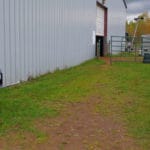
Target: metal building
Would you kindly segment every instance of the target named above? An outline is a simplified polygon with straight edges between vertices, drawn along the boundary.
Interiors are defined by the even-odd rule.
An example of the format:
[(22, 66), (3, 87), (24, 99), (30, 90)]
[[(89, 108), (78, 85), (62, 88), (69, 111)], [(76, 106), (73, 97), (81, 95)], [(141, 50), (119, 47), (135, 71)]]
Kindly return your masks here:
[(108, 10), (108, 40), (110, 40), (110, 37), (113, 36), (125, 36), (126, 28), (127, 12), (127, 4), (126, 0), (106, 0), (106, 5), (109, 9)]
[[(106, 36), (106, 23), (104, 18), (106, 18), (106, 13), (107, 9), (101, 3), (96, 0), (0, 0), (0, 86), (6, 86), (18, 83), (21, 81), (25, 81), (32, 77), (35, 77), (48, 72), (52, 72), (57, 69), (61, 69), (77, 65), (84, 61), (95, 57), (95, 44), (97, 36), (103, 38)], [(98, 22), (98, 15), (101, 18)]]

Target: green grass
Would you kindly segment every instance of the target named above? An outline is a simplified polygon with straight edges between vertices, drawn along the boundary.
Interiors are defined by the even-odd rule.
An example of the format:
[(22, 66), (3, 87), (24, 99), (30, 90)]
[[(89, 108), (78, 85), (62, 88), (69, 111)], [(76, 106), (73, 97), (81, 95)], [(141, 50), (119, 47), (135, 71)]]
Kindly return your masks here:
[(94, 73), (89, 70), (93, 70), (93, 64), (95, 68), (96, 66), (104, 62), (98, 62), (95, 60), (89, 61), (80, 66), (61, 71), (57, 71), (52, 74), (48, 74), (33, 80), (29, 82), (24, 83), (11, 87), (0, 89), (0, 134), (6, 133), (6, 131), (22, 129), (25, 130), (32, 130), (32, 122), (37, 119), (42, 118), (59, 116), (59, 112), (62, 108), (65, 102), (74, 102), (79, 101), (85, 96), (92, 91), (90, 86), (95, 83), (88, 77)]
[(52, 74), (48, 74), (41, 77), (25, 83), (11, 87), (0, 89), (0, 134), (7, 133), (14, 130), (23, 130), (34, 131), (33, 122), (38, 119), (50, 117), (54, 117), (58, 116), (61, 111), (63, 111), (63, 106), (67, 103), (77, 102), (85, 100), (89, 97), (95, 95), (99, 96), (103, 102), (100, 105), (96, 106), (96, 110), (103, 115), (114, 115), (125, 123), (130, 135), (134, 137), (138, 143), (142, 145), (145, 150), (150, 150), (150, 141), (149, 143), (150, 135), (150, 64), (134, 63), (114, 63), (113, 66), (105, 65), (102, 61), (94, 59), (76, 67), (61, 71), (57, 71)]
[(104, 115), (111, 115), (115, 114), (116, 116), (117, 117), (125, 122), (128, 129), (130, 135), (136, 138), (138, 143), (142, 145), (144, 150), (146, 149), (146, 150), (150, 149), (150, 66), (149, 64), (135, 63), (114, 63), (112, 67), (111, 67), (105, 72), (101, 74), (101, 77), (105, 79), (106, 80), (100, 81), (99, 79), (99, 82), (104, 84), (103, 88), (104, 89), (99, 91), (99, 96), (100, 94), (103, 99), (103, 103), (100, 105), (95, 109)]

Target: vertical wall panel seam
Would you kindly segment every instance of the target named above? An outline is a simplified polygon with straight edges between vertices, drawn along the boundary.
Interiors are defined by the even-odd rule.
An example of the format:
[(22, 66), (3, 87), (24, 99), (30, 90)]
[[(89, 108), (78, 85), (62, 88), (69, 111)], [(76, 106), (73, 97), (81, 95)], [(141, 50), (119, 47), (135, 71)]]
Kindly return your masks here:
[(32, 31), (31, 32), (32, 40), (31, 45), (32, 43), (31, 47), (32, 53), (32, 61), (31, 70), (32, 70), (31, 74), (33, 77), (33, 72), (34, 64), (34, 60), (33, 47), (33, 0), (31, 0), (31, 17), (32, 15), (31, 20), (31, 25), (32, 29), (31, 27)]
[(23, 10), (24, 14), (23, 12), (24, 17), (23, 15), (24, 19), (23, 18), (24, 23), (23, 21), (24, 27), (24, 76), (26, 76), (25, 78), (27, 79), (26, 72), (27, 72), (26, 69), (26, 23), (25, 25), (26, 21), (25, 19), (27, 18), (25, 18), (26, 14), (26, 12), (25, 8), (26, 10), (25, 5), (25, 0), (24, 0), (23, 5), (24, 5)]
[(12, 54), (11, 40), (11, 25), (10, 18), (11, 20), (10, 13), (10, 0), (8, 1), (9, 3), (8, 2), (9, 7), (8, 5), (9, 11), (8, 9), (9, 14), (8, 18), (9, 17), (8, 21), (9, 19), (9, 54), (10, 58), (9, 56), (10, 62), (11, 63), (7, 65), (9, 65), (10, 73), (9, 71), (10, 75), (9, 73), (10, 79), (9, 83), (12, 84), (12, 64), (13, 66), (12, 61), (12, 57), (11, 52)]
[(39, 76), (40, 74), (40, 70), (41, 72), (40, 65), (41, 67), (40, 60), (40, 0), (38, 0), (38, 12), (39, 10), (38, 17), (39, 21), (38, 28), (38, 37), (39, 35), (38, 40), (38, 45), (39, 59), (39, 66), (38, 64), (39, 72)]
[(5, 39), (6, 38), (5, 35), (6, 31), (5, 26), (5, 0), (3, 0), (3, 23), (4, 31), (3, 29), (4, 41), (4, 71), (5, 85), (6, 83), (6, 49), (5, 44), (6, 46)]
[(14, 20), (14, 49), (15, 53), (14, 58), (15, 68), (14, 73), (15, 71), (15, 77), (14, 75), (15, 82), (14, 83), (18, 82), (17, 81), (16, 74), (16, 19), (15, 12), (16, 6), (15, 8), (16, 2), (15, 1), (17, 0), (14, 0), (14, 6), (13, 10)]

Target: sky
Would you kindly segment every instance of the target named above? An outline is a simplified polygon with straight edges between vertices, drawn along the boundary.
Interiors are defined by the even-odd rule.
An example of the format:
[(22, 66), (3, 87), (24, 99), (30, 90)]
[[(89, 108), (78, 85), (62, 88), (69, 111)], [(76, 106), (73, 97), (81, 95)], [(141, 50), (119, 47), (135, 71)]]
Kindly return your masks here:
[(127, 19), (130, 21), (134, 19), (134, 18), (138, 16), (142, 13), (145, 12), (149, 12), (150, 14), (150, 0), (126, 0), (127, 2), (128, 8), (127, 13), (128, 11)]

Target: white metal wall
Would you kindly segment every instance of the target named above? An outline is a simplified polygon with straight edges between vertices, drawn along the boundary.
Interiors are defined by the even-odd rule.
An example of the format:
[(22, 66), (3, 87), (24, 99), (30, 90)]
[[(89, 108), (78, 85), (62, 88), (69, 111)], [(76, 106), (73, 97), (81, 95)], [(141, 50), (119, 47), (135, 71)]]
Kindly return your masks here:
[(0, 0), (0, 68), (4, 76), (4, 86), (14, 84), (18, 82), (27, 80), (30, 77), (35, 77), (48, 72), (51, 72), (58, 68), (61, 69), (79, 64), (84, 61), (94, 57), (95, 55), (95, 46), (93, 42), (93, 34), (96, 29), (96, 0), (30, 0)]
[(127, 11), (124, 4), (123, 0), (115, 0), (115, 2), (114, 4), (114, 0), (106, 0), (106, 5), (109, 9), (108, 10), (108, 38), (110, 41), (110, 37), (114, 35), (123, 36), (125, 36), (125, 31), (126, 21), (127, 15)]

